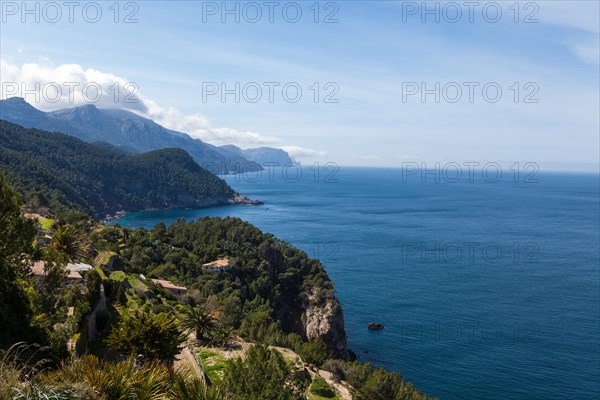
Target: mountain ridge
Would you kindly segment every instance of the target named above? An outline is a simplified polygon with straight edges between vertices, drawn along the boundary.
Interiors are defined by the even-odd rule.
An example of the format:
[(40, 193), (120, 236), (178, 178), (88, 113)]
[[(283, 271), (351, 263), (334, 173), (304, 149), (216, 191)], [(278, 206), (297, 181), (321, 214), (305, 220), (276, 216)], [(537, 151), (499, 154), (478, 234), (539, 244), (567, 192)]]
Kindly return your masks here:
[(243, 157), (262, 166), (272, 165), (276, 167), (282, 167), (294, 162), (294, 160), (288, 153), (281, 149), (267, 147), (263, 147), (243, 149), (234, 145), (223, 145), (218, 148)]
[(190, 154), (199, 165), (211, 172), (217, 174), (233, 172), (262, 170), (264, 162), (271, 162), (268, 155), (270, 150), (273, 157), (290, 157), (283, 150), (264, 148), (261, 157), (248, 153), (252, 160), (244, 155), (244, 151), (237, 152), (215, 146), (192, 137), (185, 133), (171, 130), (149, 119), (123, 109), (100, 109), (92, 104), (46, 112), (39, 110), (20, 97), (14, 97), (0, 101), (0, 118), (27, 128), (34, 128), (49, 131), (54, 131), (73, 136), (90, 143), (105, 142), (119, 148), (132, 149), (139, 152), (145, 152), (167, 148), (181, 148)]
[(0, 168), (26, 201), (41, 202), (53, 209), (74, 208), (99, 218), (121, 211), (141, 211), (155, 209), (195, 208), (234, 204), (259, 204), (234, 191), (225, 182), (197, 164), (187, 152), (178, 148), (159, 149), (141, 154), (128, 154), (106, 146), (97, 146), (64, 134), (23, 127), (0, 119)]

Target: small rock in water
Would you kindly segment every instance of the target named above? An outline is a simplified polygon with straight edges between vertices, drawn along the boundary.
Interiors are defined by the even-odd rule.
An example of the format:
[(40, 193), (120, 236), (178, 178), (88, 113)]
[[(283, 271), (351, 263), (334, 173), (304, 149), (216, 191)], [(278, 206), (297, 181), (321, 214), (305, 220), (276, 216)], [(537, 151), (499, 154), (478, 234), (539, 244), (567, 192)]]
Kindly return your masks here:
[(368, 329), (373, 330), (382, 330), (384, 329), (384, 325), (381, 325), (383, 324), (373, 322), (369, 322), (368, 325)]

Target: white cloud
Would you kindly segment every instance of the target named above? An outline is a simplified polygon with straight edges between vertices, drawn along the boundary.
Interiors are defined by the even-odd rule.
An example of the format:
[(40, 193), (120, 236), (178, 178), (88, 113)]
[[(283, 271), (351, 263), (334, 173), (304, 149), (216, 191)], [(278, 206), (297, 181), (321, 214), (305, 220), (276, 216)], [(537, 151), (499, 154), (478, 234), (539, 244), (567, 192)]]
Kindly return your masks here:
[(218, 144), (223, 144), (234, 143), (243, 148), (246, 148), (256, 146), (279, 146), (282, 142), (282, 139), (270, 136), (266, 136), (255, 132), (247, 131), (242, 132), (234, 129), (224, 127), (214, 129), (209, 133), (213, 136), (212, 140), (215, 142), (221, 142)]
[(600, 60), (598, 35), (600, 32), (600, 3), (593, 1), (548, 1), (538, 4), (539, 10), (537, 17), (542, 24), (548, 24), (560, 26), (576, 30), (581, 35), (585, 36), (577, 42), (566, 43), (578, 58), (585, 62), (596, 64), (600, 63)]
[(250, 131), (242, 131), (227, 127), (212, 127), (209, 118), (199, 113), (185, 114), (171, 107), (162, 107), (154, 101), (141, 96), (136, 83), (125, 78), (91, 68), (85, 69), (79, 64), (66, 64), (54, 66), (48, 63), (41, 64), (30, 63), (19, 66), (0, 59), (1, 80), (0, 99), (17, 96), (24, 97), (27, 102), (42, 110), (47, 111), (92, 104), (100, 108), (120, 108), (128, 110), (150, 119), (170, 129), (186, 133), (193, 137), (215, 145), (234, 144), (242, 148), (265, 146), (280, 147), (298, 157), (323, 157), (327, 154), (322, 151), (307, 149), (297, 146), (282, 146), (282, 139)]
[(583, 61), (589, 63), (596, 64), (600, 64), (600, 43), (596, 40), (595, 42), (585, 43), (579, 43), (571, 45), (572, 51)]
[(281, 146), (280, 148), (289, 153), (292, 157), (296, 158), (323, 158), (329, 155), (324, 151), (317, 150), (295, 146)]
[(0, 96), (2, 98), (17, 96), (24, 97), (28, 102), (41, 109), (46, 111), (89, 104), (93, 104), (100, 108), (113, 108), (118, 107), (140, 112), (146, 111), (144, 100), (138, 95), (135, 83), (131, 83), (125, 78), (102, 72), (91, 68), (85, 69), (77, 64), (64, 64), (56, 67), (34, 63), (29, 63), (18, 66), (0, 59), (0, 69), (2, 70)]

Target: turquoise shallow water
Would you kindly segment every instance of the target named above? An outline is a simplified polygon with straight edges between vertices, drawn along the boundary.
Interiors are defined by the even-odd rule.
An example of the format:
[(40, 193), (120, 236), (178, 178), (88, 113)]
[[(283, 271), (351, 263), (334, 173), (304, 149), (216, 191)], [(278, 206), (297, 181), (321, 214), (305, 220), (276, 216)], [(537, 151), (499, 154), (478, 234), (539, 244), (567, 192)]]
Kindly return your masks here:
[[(494, 184), (483, 180), (435, 183), (431, 178), (425, 183), (414, 177), (404, 183), (400, 170), (343, 168), (331, 179), (325, 181), (326, 173), (317, 177), (308, 168), (297, 183), (277, 172), (271, 179), (265, 171), (260, 178), (228, 176), (226, 180), (238, 191), (266, 203), (262, 206), (240, 206), (181, 211), (134, 213), (119, 221), (120, 225), (153, 227), (159, 221), (171, 222), (182, 215), (189, 220), (204, 216), (237, 216), (294, 244), (323, 261), (343, 303), (350, 346), (362, 359), (400, 372), (426, 393), (448, 399), (600, 399), (600, 338), (599, 175), (539, 174), (537, 183), (515, 183), (511, 175)], [(384, 323), (386, 329), (378, 333), (365, 329), (369, 321)]]

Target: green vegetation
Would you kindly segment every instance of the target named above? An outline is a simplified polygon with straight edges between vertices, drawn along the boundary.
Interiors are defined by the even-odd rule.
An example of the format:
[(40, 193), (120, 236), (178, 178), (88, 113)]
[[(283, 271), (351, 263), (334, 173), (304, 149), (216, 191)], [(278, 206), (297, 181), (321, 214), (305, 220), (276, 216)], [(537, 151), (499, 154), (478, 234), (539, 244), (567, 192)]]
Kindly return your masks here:
[(164, 208), (218, 204), (226, 204), (236, 194), (225, 182), (199, 166), (183, 149), (162, 149), (139, 155), (129, 155), (107, 148), (92, 145), (70, 136), (26, 128), (0, 120), (0, 166), (9, 181), (32, 208), (49, 207), (57, 214), (72, 209), (79, 210), (99, 219), (121, 210), (132, 211), (153, 208)]
[(211, 337), (211, 344), (221, 347), (227, 347), (231, 342), (233, 338), (234, 332), (233, 328), (225, 326), (220, 326), (213, 330)]
[(311, 394), (315, 395), (316, 399), (322, 399), (320, 398), (329, 399), (336, 399), (336, 393), (331, 387), (322, 377), (316, 376), (313, 381), (309, 389)]
[(126, 274), (122, 271), (115, 271), (110, 274), (110, 279), (118, 282), (122, 282), (127, 278)]
[(307, 394), (307, 396), (308, 400), (327, 400), (332, 399), (337, 400), (341, 400), (341, 399), (340, 395), (336, 393), (334, 397), (330, 398), (325, 397), (317, 395), (314, 394), (309, 391)]
[(48, 218), (43, 217), (39, 217), (38, 220), (43, 230), (49, 230), (53, 224), (54, 224), (55, 220)]
[(227, 390), (227, 394), (238, 400), (254, 400), (258, 399), (281, 400), (287, 400), (304, 399), (304, 383), (287, 364), (280, 353), (261, 345), (256, 345), (249, 350), (245, 359), (234, 360), (225, 371), (224, 386)]
[(108, 264), (110, 257), (111, 257), (117, 254), (116, 253), (111, 251), (101, 251), (96, 258), (95, 262), (99, 265), (101, 266), (105, 266)]
[(330, 353), (328, 352), (327, 347), (323, 340), (319, 338), (319, 339), (310, 342), (304, 343), (298, 346), (297, 351), (300, 356), (304, 362), (314, 365), (318, 367), (322, 366), (325, 361), (331, 357)]
[[(201, 306), (217, 316), (221, 325), (235, 329), (245, 339), (299, 350), (309, 358), (310, 362), (318, 365), (333, 354), (336, 349), (323, 347), (321, 343), (301, 349), (299, 347), (306, 339), (298, 324), (302, 310), (298, 305), (307, 304), (311, 301), (318, 304), (329, 302), (334, 309), (341, 307), (334, 294), (333, 286), (319, 261), (309, 259), (305, 253), (241, 220), (234, 218), (206, 218), (187, 224), (182, 218), (168, 228), (161, 223), (151, 230), (141, 229), (126, 229), (114, 226), (93, 232), (91, 236), (94, 247), (100, 251), (114, 250), (127, 267), (126, 271), (144, 275), (148, 278), (159, 278), (185, 285), (190, 292), (181, 300), (193, 307)], [(214, 273), (203, 270), (202, 264), (224, 256), (237, 260), (231, 270), (223, 273)], [(172, 299), (168, 293), (162, 293), (163, 299)], [(314, 299), (309, 301), (309, 295), (316, 291)], [(202, 332), (200, 340), (207, 339)], [(115, 247), (115, 242), (123, 244)]]
[(200, 342), (205, 342), (210, 339), (213, 332), (217, 327), (217, 319), (202, 307), (193, 307), (195, 308), (190, 308), (185, 311), (182, 326), (189, 331), (194, 333), (196, 338)]
[(215, 383), (222, 381), (225, 369), (234, 361), (225, 358), (219, 354), (215, 352), (209, 351), (201, 351), (198, 356), (198, 357), (205, 372), (211, 381)]
[(132, 274), (127, 277), (127, 279), (134, 289), (139, 292), (143, 292), (149, 289), (148, 288), (135, 274)]
[(333, 374), (334, 378), (347, 381), (355, 390), (354, 398), (358, 400), (384, 399), (395, 400), (420, 400), (428, 398), (410, 384), (403, 380), (402, 376), (396, 372), (388, 372), (381, 368), (376, 368), (369, 364), (362, 364), (358, 362), (350, 362), (339, 360), (329, 360), (325, 363), (324, 368)]
[(97, 266), (94, 268), (95, 270), (103, 280), (107, 278), (106, 274), (103, 269)]
[(162, 361), (171, 362), (183, 347), (182, 344), (186, 341), (186, 337), (179, 328), (174, 317), (170, 317), (164, 313), (153, 315), (137, 311), (130, 314), (125, 314), (116, 328), (112, 330), (106, 341), (109, 348), (126, 355), (136, 356), (140, 356), (149, 361)]
[[(133, 357), (117, 363), (103, 362), (97, 358), (89, 355), (65, 364), (60, 369), (41, 372), (45, 362), (25, 363), (20, 361), (23, 352), (30, 352), (27, 347), (17, 346), (5, 352), (0, 360), (0, 377), (3, 383), (0, 387), (0, 398), (7, 399), (74, 400), (78, 399), (95, 400), (116, 400), (125, 399), (138, 400), (161, 399), (184, 400), (225, 400), (218, 388), (210, 389), (199, 380), (188, 375), (173, 371), (168, 367), (157, 362), (140, 364)], [(22, 384), (23, 376), (27, 379), (26, 384)]]
[(50, 229), (51, 235), (52, 233), (51, 245), (54, 249), (63, 253), (72, 260), (81, 260), (89, 257), (89, 246), (83, 233), (78, 230), (73, 226), (69, 225), (64, 225), (54, 224)]
[(0, 307), (0, 348), (22, 340), (28, 340), (35, 341), (44, 339), (33, 325), (33, 311), (27, 293), (32, 287), (25, 284), (27, 270), (25, 266), (28, 259), (33, 252), (32, 244), (36, 233), (34, 222), (22, 218), (17, 194), (5, 183), (4, 178), (0, 172), (0, 292), (2, 296)]

